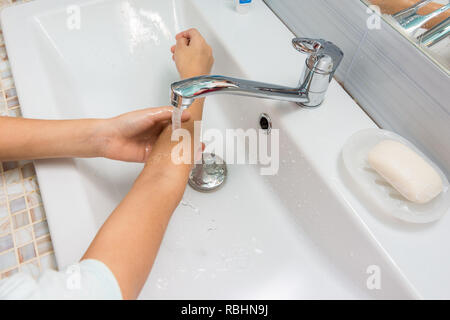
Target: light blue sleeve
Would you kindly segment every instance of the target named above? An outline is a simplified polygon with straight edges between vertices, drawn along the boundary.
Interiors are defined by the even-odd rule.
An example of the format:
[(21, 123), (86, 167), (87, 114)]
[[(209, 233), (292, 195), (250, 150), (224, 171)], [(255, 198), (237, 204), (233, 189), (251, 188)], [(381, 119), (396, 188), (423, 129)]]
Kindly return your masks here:
[(39, 300), (52, 299), (112, 299), (110, 300), (122, 299), (120, 288), (113, 274), (106, 265), (99, 261), (90, 259), (67, 267), (64, 271), (45, 270), (39, 278), (35, 280), (29, 274), (19, 273), (0, 281), (0, 299), (35, 299)]

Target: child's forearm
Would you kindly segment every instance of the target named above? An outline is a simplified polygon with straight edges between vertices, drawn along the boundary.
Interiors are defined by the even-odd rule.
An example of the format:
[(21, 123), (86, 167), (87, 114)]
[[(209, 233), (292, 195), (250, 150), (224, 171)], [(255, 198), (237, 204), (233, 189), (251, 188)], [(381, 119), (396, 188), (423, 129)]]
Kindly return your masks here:
[(90, 119), (84, 120), (38, 120), (18, 118), (0, 117), (0, 160), (11, 160), (34, 159), (65, 157), (94, 157), (99, 156), (99, 147), (94, 138), (95, 134), (96, 123), (101, 120)]
[[(191, 167), (191, 164), (176, 164), (171, 161), (171, 152), (176, 143), (171, 141), (171, 127), (169, 126), (162, 133), (152, 150), (147, 164), (130, 191), (104, 224), (82, 259), (96, 259), (106, 264), (115, 275), (125, 299), (132, 299), (136, 298), (147, 278), (156, 256), (171, 215), (178, 205), (184, 192)], [(191, 145), (193, 145), (194, 133), (194, 120), (201, 120), (203, 104), (203, 99), (198, 99), (189, 109), (191, 116), (190, 120), (183, 124), (183, 127), (191, 132)], [(191, 160), (195, 151), (191, 148)]]

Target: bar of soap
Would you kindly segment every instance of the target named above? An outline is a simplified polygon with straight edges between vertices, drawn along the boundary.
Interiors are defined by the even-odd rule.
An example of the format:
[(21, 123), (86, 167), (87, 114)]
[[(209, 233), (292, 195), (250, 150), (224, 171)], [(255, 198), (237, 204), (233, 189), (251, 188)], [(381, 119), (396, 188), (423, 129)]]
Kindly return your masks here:
[(370, 150), (368, 157), (368, 161), (371, 167), (396, 189), (399, 193), (411, 202), (422, 204), (429, 202), (441, 192), (443, 188), (443, 183), (441, 177), (431, 165), (414, 151), (400, 142), (392, 140), (383, 140)]

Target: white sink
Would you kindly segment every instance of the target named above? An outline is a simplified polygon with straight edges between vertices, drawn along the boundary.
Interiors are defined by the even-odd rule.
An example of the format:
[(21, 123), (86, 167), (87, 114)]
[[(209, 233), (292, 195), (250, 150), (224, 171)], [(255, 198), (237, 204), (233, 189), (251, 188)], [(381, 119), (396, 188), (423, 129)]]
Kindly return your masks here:
[[(290, 103), (231, 96), (215, 96), (206, 99), (204, 126), (224, 130), (228, 128), (257, 128), (259, 115), (264, 112), (271, 116), (274, 128), (280, 128), (280, 168), (277, 176), (260, 176), (258, 166), (228, 165), (228, 180), (223, 188), (213, 193), (204, 194), (187, 187), (183, 202), (174, 213), (152, 272), (141, 294), (141, 298), (277, 299), (282, 298), (389, 298), (450, 297), (449, 258), (438, 254), (448, 251), (448, 244), (438, 250), (432, 246), (432, 240), (442, 240), (449, 225), (448, 216), (436, 225), (413, 232), (395, 222), (374, 217), (356, 198), (343, 182), (339, 168), (340, 151), (346, 140), (356, 131), (376, 126), (334, 80), (324, 104), (319, 109), (307, 110)], [(178, 78), (169, 50), (178, 31), (190, 27), (197, 27), (212, 45), (216, 62), (213, 73), (287, 85), (297, 85), (305, 57), (291, 47), (292, 34), (261, 1), (255, 1), (250, 14), (240, 15), (233, 11), (233, 1), (181, 0), (163, 1), (151, 0), (39, 0), (6, 9), (2, 14), (2, 25), (24, 117), (43, 118), (109, 117), (141, 107), (167, 105), (169, 101), (169, 85)], [(103, 222), (127, 192), (143, 165), (101, 159), (37, 160), (36, 168), (59, 267), (63, 267), (79, 259)], [(80, 29), (71, 30), (66, 27), (68, 5), (79, 5), (81, 9)], [(371, 290), (367, 287), (368, 267), (376, 265), (381, 271), (381, 289)], [(424, 257), (437, 265), (431, 274), (417, 267)], [(428, 235), (430, 241), (414, 245), (415, 235)], [(434, 292), (433, 285), (447, 284)], [(403, 249), (400, 241), (409, 241)]]

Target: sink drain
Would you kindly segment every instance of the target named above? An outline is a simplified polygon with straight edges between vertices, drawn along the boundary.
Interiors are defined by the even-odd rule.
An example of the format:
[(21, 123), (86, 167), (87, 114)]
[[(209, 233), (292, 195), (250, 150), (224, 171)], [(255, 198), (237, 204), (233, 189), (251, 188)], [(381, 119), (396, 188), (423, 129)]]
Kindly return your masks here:
[(190, 173), (189, 178), (189, 185), (194, 189), (198, 191), (205, 192), (213, 191), (217, 189), (224, 184), (227, 176), (227, 170), (225, 162), (219, 157), (213, 153), (202, 153), (202, 164), (196, 164)]
[(272, 123), (271, 119), (269, 115), (265, 113), (262, 113), (259, 118), (259, 122), (260, 128), (266, 132), (268, 135), (271, 131), (272, 125)]

